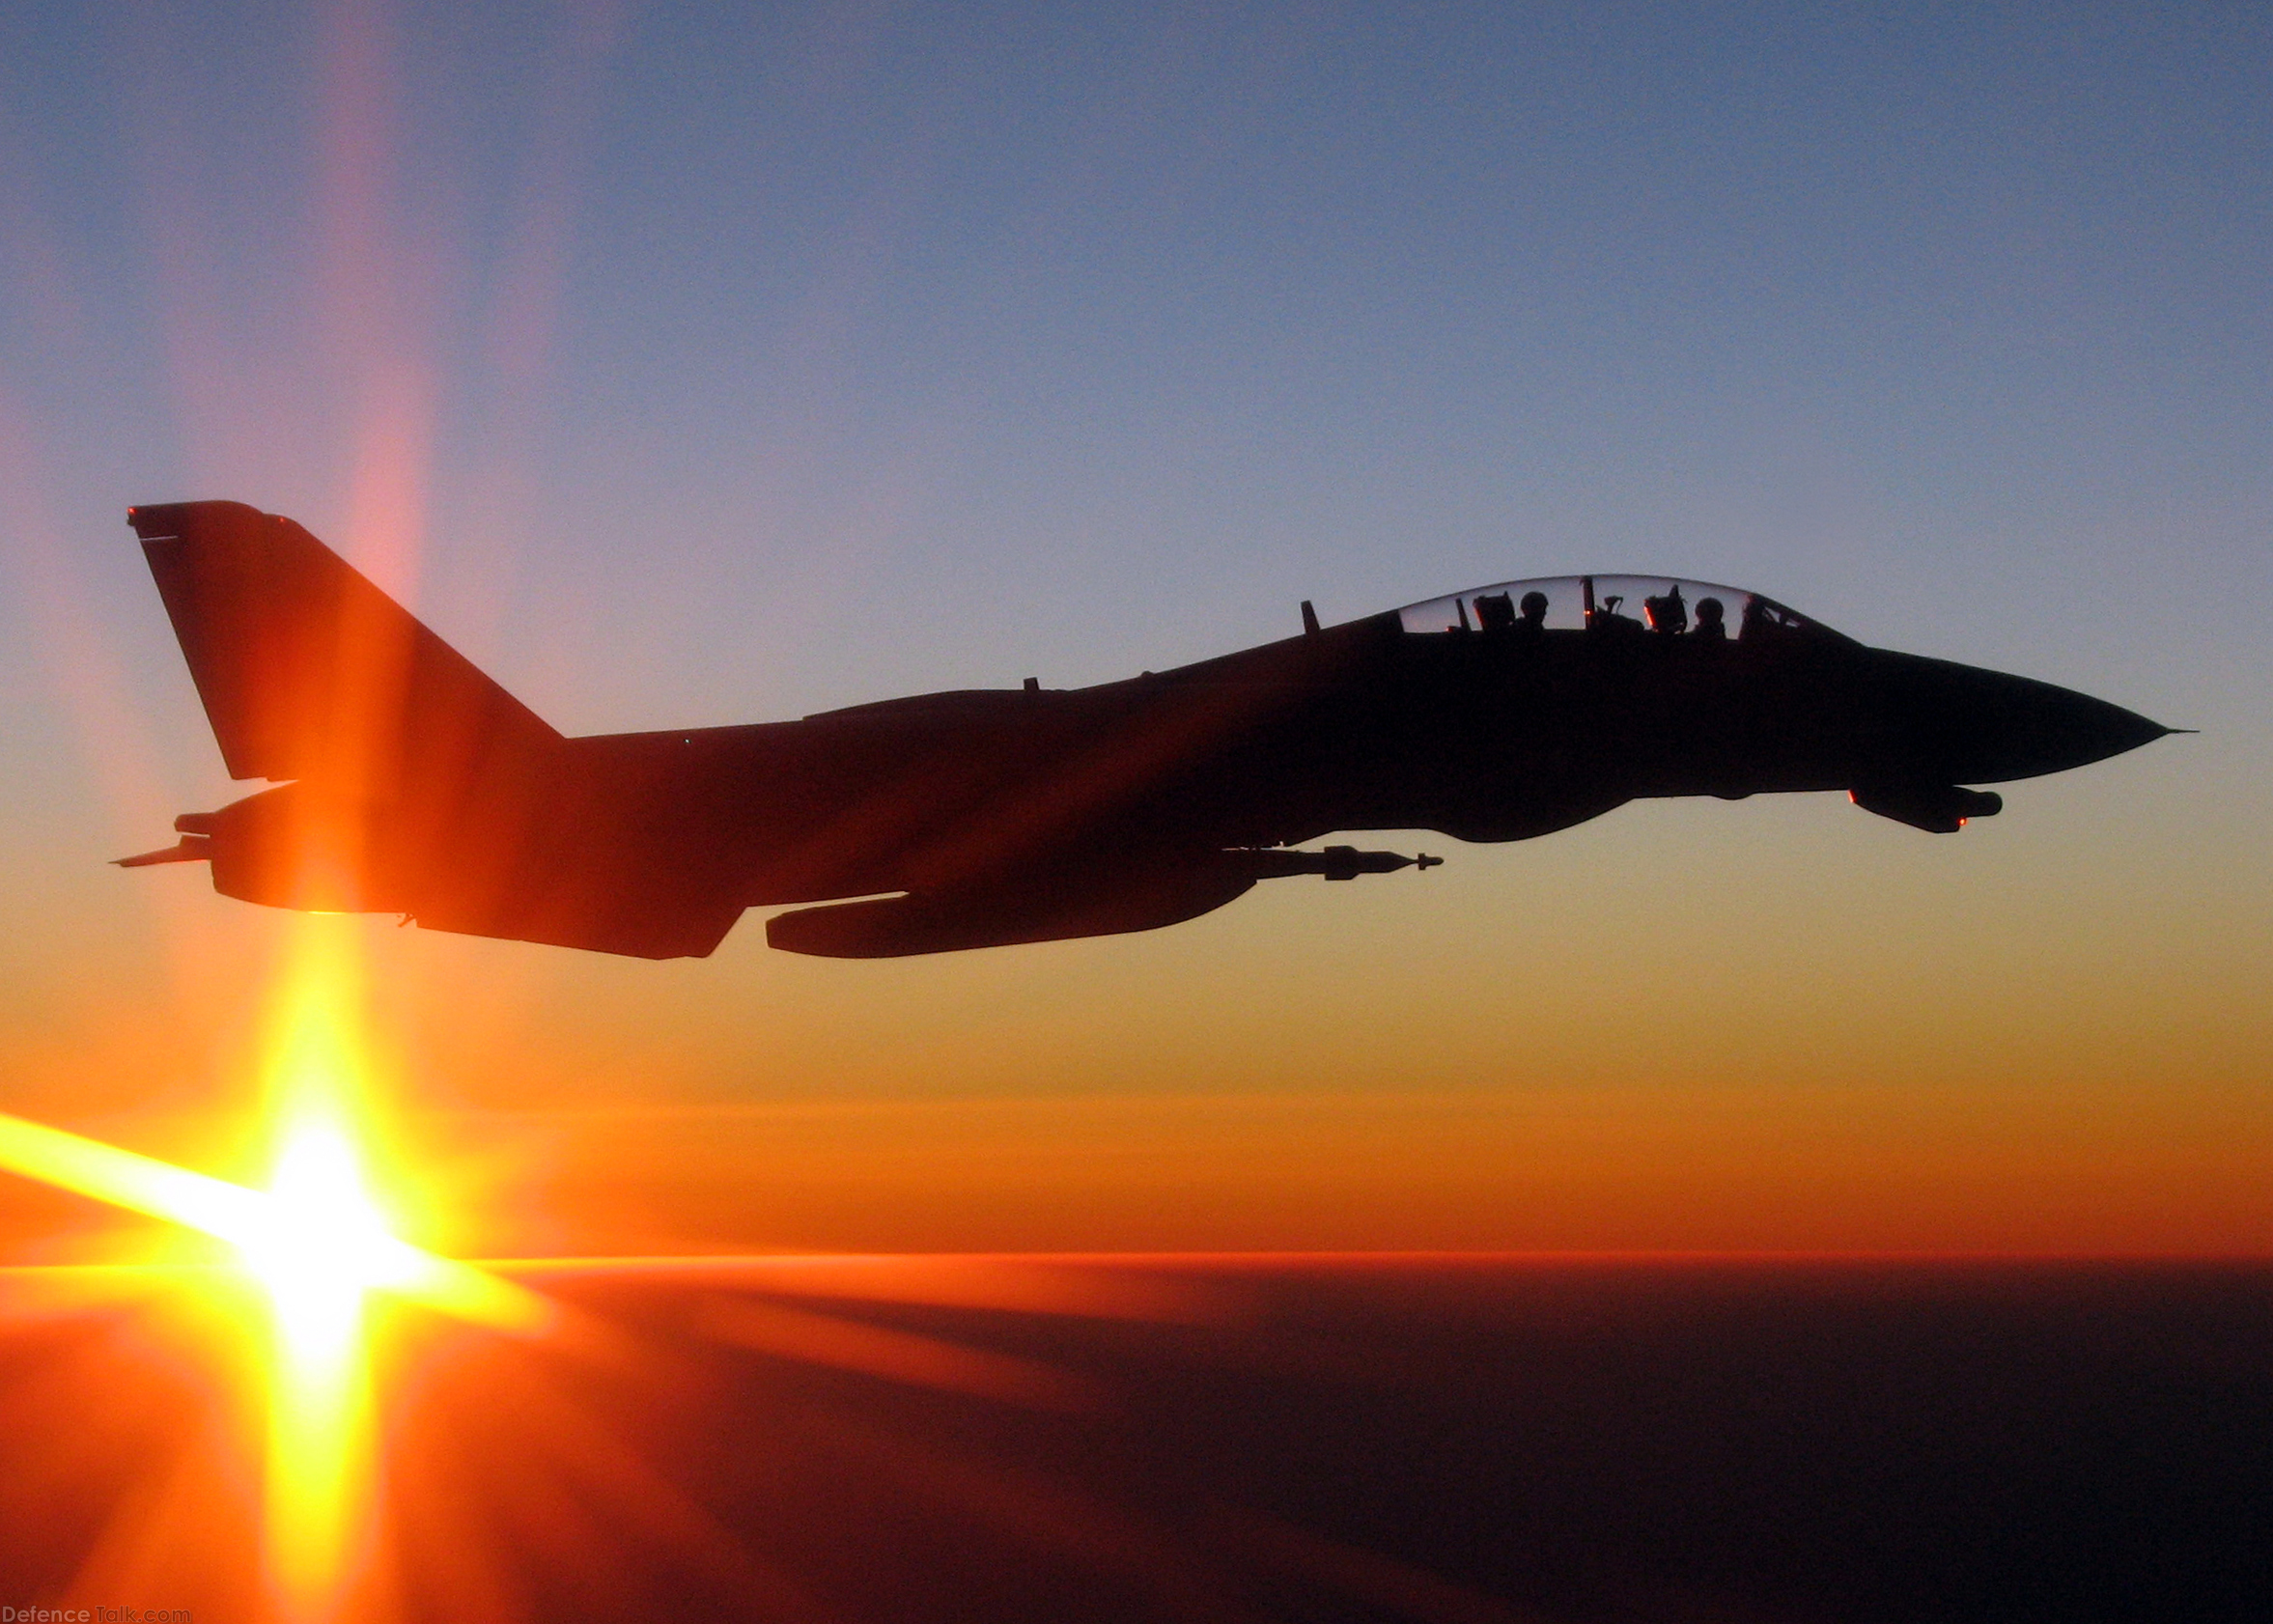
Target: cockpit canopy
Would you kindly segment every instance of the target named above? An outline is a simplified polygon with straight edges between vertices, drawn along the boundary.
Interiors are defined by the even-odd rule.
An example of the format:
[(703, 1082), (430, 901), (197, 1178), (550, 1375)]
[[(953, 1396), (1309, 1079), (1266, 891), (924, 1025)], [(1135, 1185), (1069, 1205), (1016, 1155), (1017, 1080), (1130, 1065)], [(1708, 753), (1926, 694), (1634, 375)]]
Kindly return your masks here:
[(1537, 578), (1499, 583), (1417, 603), (1397, 611), (1405, 633), (1421, 634), (1592, 630), (1607, 634), (1644, 633), (1707, 641), (1764, 641), (1793, 637), (1848, 641), (1842, 635), (1762, 596), (1711, 583), (1671, 577), (1606, 574)]

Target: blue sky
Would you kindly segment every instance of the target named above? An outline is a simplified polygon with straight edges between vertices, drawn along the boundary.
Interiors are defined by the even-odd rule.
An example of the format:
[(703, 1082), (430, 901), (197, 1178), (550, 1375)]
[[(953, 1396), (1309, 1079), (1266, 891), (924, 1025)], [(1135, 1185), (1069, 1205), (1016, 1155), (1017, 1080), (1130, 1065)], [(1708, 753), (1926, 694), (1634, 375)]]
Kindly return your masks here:
[(2189, 602), (2265, 579), (2267, 24), (2252, 8), (485, 8), (35, 9), (7, 42), (9, 378), (74, 526), (133, 498), (223, 489), (324, 522), (379, 351), (422, 370), (435, 571), (493, 552), (561, 600), (632, 598), (721, 656), (637, 703), (804, 704), (937, 681), (1003, 681), (1036, 660), (1086, 680), (1277, 631), (1294, 596), (1350, 615), (1489, 577), (1590, 565), (1678, 568), (1763, 586), (1873, 638), (1966, 652), (1956, 626), (2013, 617), (2045, 626), (2166, 613), (2141, 576)]

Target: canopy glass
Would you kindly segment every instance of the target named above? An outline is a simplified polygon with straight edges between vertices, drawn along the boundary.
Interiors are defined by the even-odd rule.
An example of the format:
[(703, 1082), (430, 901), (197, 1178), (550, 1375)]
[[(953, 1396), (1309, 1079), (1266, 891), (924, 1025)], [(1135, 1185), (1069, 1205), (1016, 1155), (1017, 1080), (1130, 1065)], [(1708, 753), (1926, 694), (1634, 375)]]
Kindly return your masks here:
[(1838, 638), (1842, 635), (1760, 595), (1715, 584), (1673, 577), (1603, 574), (1537, 578), (1498, 583), (1407, 606), (1397, 612), (1407, 634), (1595, 630), (1607, 634), (1643, 633), (1708, 640), (1766, 639), (1793, 635)]

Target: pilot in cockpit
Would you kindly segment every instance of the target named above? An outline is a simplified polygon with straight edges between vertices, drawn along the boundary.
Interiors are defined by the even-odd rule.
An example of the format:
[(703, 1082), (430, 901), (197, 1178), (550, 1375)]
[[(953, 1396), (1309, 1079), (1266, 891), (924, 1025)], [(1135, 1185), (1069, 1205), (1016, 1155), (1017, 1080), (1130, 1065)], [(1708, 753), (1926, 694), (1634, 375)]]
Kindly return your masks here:
[(1699, 600), (1695, 606), (1695, 625), (1689, 635), (1709, 642), (1724, 642), (1726, 638), (1724, 603), (1717, 598), (1707, 597)]
[(1514, 627), (1515, 630), (1529, 636), (1536, 636), (1544, 631), (1546, 615), (1549, 607), (1549, 599), (1544, 592), (1534, 590), (1525, 593), (1520, 604), (1521, 614)]

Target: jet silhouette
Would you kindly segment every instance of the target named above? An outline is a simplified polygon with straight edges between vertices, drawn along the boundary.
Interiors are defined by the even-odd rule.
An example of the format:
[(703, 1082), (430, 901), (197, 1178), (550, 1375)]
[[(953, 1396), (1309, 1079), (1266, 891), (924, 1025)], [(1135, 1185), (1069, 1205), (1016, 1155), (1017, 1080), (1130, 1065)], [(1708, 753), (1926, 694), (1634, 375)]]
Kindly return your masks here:
[(653, 958), (709, 955), (746, 908), (813, 903), (767, 921), (773, 947), (831, 957), (885, 957), (1157, 929), (1222, 908), (1263, 880), (1311, 873), (1336, 882), (1442, 860), (1303, 844), (1340, 830), (1429, 828), (1470, 843), (1529, 839), (1594, 818), (1637, 798), (1844, 790), (1864, 809), (1936, 833), (2001, 810), (1999, 796), (1968, 786), (2064, 771), (2173, 732), (2113, 704), (2029, 679), (1867, 647), (1757, 594), (1665, 577), (1580, 576), (1502, 583), (1328, 628), (1304, 603), (1302, 634), (1170, 671), (1078, 689), (957, 690), (881, 701), (782, 723), (564, 738), (292, 520), (218, 500), (129, 510), (231, 776), (280, 785), (176, 822), (180, 844), (122, 862), (207, 861), (219, 893), (283, 909), (394, 912), (430, 929)]

